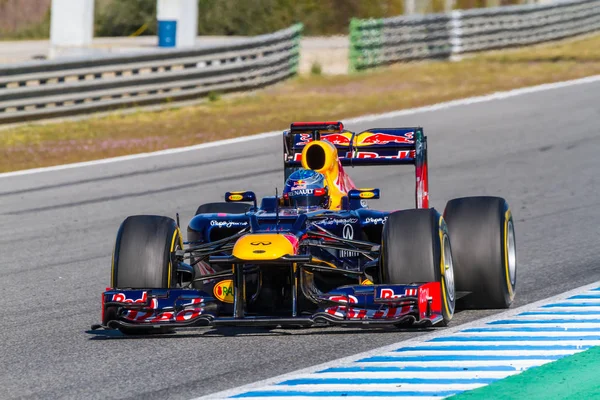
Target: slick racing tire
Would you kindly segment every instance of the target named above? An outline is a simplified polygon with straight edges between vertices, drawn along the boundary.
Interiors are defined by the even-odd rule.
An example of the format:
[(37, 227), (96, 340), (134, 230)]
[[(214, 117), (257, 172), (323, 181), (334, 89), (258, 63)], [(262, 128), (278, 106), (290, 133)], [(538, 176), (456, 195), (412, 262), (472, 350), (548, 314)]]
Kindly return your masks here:
[[(176, 286), (176, 267), (171, 262), (171, 253), (178, 248), (184, 248), (179, 228), (174, 220), (167, 217), (147, 215), (139, 215), (126, 218), (119, 228), (115, 245), (111, 278), (111, 286), (116, 289), (164, 289)], [(149, 329), (119, 328), (123, 333), (132, 334), (164, 333), (169, 330), (147, 328)]]
[(389, 284), (403, 284), (433, 282), (440, 282), (441, 286), (442, 311), (443, 319), (441, 325), (447, 325), (453, 317), (455, 305), (454, 274), (452, 254), (449, 237), (445, 221), (434, 209), (413, 209), (393, 212), (388, 217), (383, 229), (380, 259), (380, 266), (381, 282)]
[(252, 204), (242, 203), (213, 202), (215, 203), (208, 203), (200, 205), (196, 211), (195, 215), (206, 213), (218, 213), (237, 214), (241, 214), (245, 213), (250, 210)]
[(515, 294), (517, 269), (515, 238), (513, 220), (509, 206), (503, 198), (495, 197), (465, 197), (451, 200), (447, 203), (444, 214), (452, 244), (455, 268), (456, 290), (460, 292), (469, 292), (469, 294), (459, 300), (458, 307), (468, 309), (479, 309), (490, 308), (497, 309), (508, 308), (512, 302)]

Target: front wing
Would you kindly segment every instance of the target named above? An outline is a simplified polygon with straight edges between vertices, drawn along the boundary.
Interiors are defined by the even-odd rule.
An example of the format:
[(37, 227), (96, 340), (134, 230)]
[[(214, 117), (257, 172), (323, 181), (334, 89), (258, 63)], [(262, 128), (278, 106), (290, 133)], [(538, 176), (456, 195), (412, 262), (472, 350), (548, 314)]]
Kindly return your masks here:
[(192, 289), (114, 290), (108, 288), (102, 295), (102, 324), (92, 326), (92, 329), (123, 329), (174, 328), (227, 325), (234, 326), (291, 326), (338, 325), (373, 325), (377, 324), (430, 326), (443, 320), (440, 282), (431, 282), (422, 284), (400, 285), (366, 285), (344, 286), (318, 297), (318, 310), (311, 315), (280, 317), (253, 315), (245, 315), (241, 317), (230, 317), (218, 316), (219, 301), (203, 291)]

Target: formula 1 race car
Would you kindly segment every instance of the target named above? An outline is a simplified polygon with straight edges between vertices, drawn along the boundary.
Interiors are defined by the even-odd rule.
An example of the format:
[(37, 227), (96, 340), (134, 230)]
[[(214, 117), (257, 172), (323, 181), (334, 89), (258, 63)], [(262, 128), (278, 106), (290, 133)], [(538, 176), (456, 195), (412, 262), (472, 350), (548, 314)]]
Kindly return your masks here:
[[(296, 327), (322, 325), (375, 325), (418, 326), (447, 325), (456, 308), (508, 308), (514, 298), (517, 266), (514, 228), (510, 208), (504, 199), (497, 197), (464, 197), (448, 201), (443, 215), (429, 206), (427, 157), (427, 139), (421, 127), (370, 129), (359, 134), (345, 130), (341, 122), (295, 122), (283, 134), (285, 188), (281, 194), (264, 197), (260, 204), (252, 191), (225, 192), (225, 202), (202, 204), (187, 226), (188, 242), (183, 242), (178, 221), (163, 216), (141, 215), (127, 217), (119, 228), (113, 255), (110, 287), (102, 294), (102, 323), (91, 328), (118, 329), (127, 334), (159, 333), (182, 327), (233, 325), (240, 326)], [(390, 212), (371, 210), (366, 202), (379, 198), (380, 190), (373, 188), (356, 188), (343, 166), (406, 165), (416, 165), (415, 208)]]

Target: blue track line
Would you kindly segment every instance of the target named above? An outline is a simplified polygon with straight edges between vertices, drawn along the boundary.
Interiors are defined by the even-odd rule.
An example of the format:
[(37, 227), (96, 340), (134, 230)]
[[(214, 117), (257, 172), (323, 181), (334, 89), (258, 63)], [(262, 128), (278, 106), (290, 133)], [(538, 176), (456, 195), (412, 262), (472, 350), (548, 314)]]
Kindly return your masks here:
[(553, 327), (537, 327), (523, 326), (515, 327), (493, 326), (495, 327), (472, 328), (461, 331), (461, 333), (470, 333), (493, 332), (598, 332), (600, 329), (598, 328), (575, 328)]
[[(489, 322), (487, 325), (497, 325), (520, 324), (554, 324), (577, 323), (585, 323), (596, 324), (600, 323), (600, 319), (575, 320), (569, 319), (534, 319), (530, 320), (501, 320)], [(600, 331), (598, 328), (597, 331)]]
[(436, 361), (501, 361), (524, 360), (557, 360), (565, 355), (426, 355), (424, 356), (375, 356), (358, 360), (358, 362), (412, 362), (419, 361), (423, 362)]
[(520, 316), (531, 316), (552, 315), (560, 315), (583, 316), (596, 315), (600, 316), (600, 311), (577, 310), (578, 311), (536, 311), (524, 312), (517, 315)]
[[(547, 351), (552, 350), (578, 350), (584, 347), (584, 346), (565, 345), (496, 345), (498, 346), (490, 345), (458, 345), (454, 346), (422, 346), (401, 348), (393, 351), (397, 352), (418, 351), (481, 351), (492, 350), (496, 351), (503, 350), (501, 351), (514, 350), (543, 350)], [(591, 346), (585, 346), (586, 347), (593, 347)]]
[(600, 301), (598, 302), (592, 302), (570, 303), (555, 303), (541, 306), (541, 308), (547, 308), (566, 307), (575, 307), (579, 308), (592, 307), (600, 307)]
[(450, 336), (448, 337), (440, 337), (432, 339), (428, 342), (458, 342), (481, 341), (481, 342), (510, 341), (520, 342), (525, 341), (566, 341), (589, 340), (600, 340), (600, 336), (458, 336)]
[(306, 391), (255, 391), (247, 392), (231, 396), (231, 398), (260, 397), (313, 397), (317, 398), (336, 397), (383, 397), (427, 397), (436, 396), (441, 397), (450, 396), (461, 392), (464, 390), (444, 391), (363, 391), (316, 391), (312, 392)]
[(288, 385), (292, 386), (299, 385), (341, 384), (427, 384), (489, 384), (502, 378), (457, 378), (453, 379), (435, 378), (321, 378), (300, 378), (298, 379), (293, 379), (279, 383), (277, 385)]
[(488, 366), (471, 366), (467, 367), (457, 366), (401, 366), (368, 366), (359, 365), (361, 366), (352, 365), (354, 366), (340, 367), (334, 367), (319, 371), (316, 373), (349, 372), (457, 372), (472, 371), (479, 372), (490, 371), (494, 372), (511, 371), (517, 371), (515, 367), (506, 365)]
[(596, 293), (598, 294), (586, 294), (576, 295), (568, 298), (568, 300), (575, 299), (595, 299), (600, 300), (600, 293)]

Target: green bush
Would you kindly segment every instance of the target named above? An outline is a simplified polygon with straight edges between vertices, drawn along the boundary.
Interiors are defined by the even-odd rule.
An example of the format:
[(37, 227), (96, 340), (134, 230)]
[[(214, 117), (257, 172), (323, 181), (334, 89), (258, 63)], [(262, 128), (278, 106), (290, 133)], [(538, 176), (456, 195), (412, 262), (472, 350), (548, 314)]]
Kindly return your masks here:
[(147, 28), (143, 32), (144, 35), (156, 35), (157, 30), (156, 15), (156, 0), (96, 0), (95, 13), (95, 36), (129, 36), (137, 32), (145, 24)]

